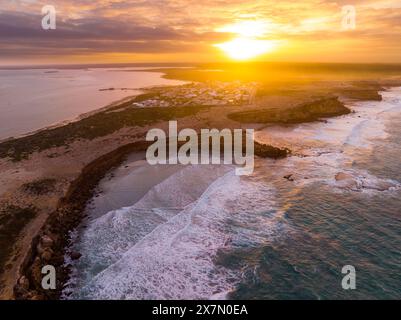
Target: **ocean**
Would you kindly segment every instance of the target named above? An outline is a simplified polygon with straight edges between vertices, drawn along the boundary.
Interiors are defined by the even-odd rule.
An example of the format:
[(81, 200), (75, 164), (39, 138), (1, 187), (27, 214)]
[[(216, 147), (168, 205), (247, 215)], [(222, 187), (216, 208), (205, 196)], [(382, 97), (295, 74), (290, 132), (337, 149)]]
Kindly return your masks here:
[[(71, 278), (63, 293), (64, 299), (321, 299), (401, 299), (401, 88), (390, 88), (381, 95), (384, 101), (347, 102), (353, 113), (319, 122), (284, 127), (270, 126), (256, 133), (256, 141), (291, 147), (293, 155), (283, 160), (256, 159), (254, 173), (250, 176), (236, 176), (231, 165), (150, 166), (134, 157), (129, 159), (111, 175), (107, 176), (99, 185), (99, 193), (87, 207), (88, 216), (71, 235), (73, 241), (70, 250), (81, 252), (82, 258), (72, 261), (67, 254), (66, 263), (72, 266)], [(356, 273), (356, 288), (348, 291), (342, 288), (342, 268), (347, 265), (355, 266)]]
[[(20, 69), (0, 70), (0, 140), (12, 137), (17, 137), (46, 127), (73, 120), (85, 113), (99, 109), (121, 99), (138, 94), (140, 88), (159, 85), (176, 85), (183, 84), (183, 81), (163, 79), (162, 73), (154, 72), (138, 71), (148, 68), (130, 67), (121, 68), (92, 68), (70, 69)], [(116, 90), (101, 90), (113, 88)]]

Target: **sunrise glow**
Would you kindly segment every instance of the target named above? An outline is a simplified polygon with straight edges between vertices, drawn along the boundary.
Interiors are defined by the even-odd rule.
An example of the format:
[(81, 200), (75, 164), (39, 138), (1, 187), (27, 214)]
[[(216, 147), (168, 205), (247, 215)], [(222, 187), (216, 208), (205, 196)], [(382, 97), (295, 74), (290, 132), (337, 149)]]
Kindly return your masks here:
[(252, 59), (266, 53), (273, 51), (277, 46), (277, 41), (264, 39), (271, 30), (269, 29), (272, 25), (268, 20), (243, 20), (235, 23), (220, 27), (215, 30), (218, 32), (234, 34), (236, 37), (232, 40), (223, 43), (215, 44), (214, 46), (222, 50), (230, 58), (236, 60), (247, 60)]
[(237, 60), (246, 60), (254, 58), (258, 56), (272, 51), (277, 45), (276, 41), (266, 40), (262, 40), (243, 38), (237, 38), (231, 41), (214, 45), (224, 51), (230, 58)]
[(174, 62), (178, 63), (203, 62), (223, 62), (241, 60), (364, 63), (401, 63), (401, 44), (399, 37), (400, 6), (397, 0), (366, 0), (349, 4), (355, 6), (356, 28), (347, 29), (343, 23), (348, 20), (342, 2), (304, 0), (296, 1), (262, 1), (242, 2), (225, 0), (214, 2), (200, 0), (195, 2), (169, 1), (161, 7), (158, 1), (116, 1), (122, 5), (117, 6), (115, 0), (101, 0), (102, 9), (98, 10), (99, 3), (85, 0), (64, 0), (56, 2), (57, 29), (47, 32), (41, 31), (42, 1), (2, 1), (0, 13), (3, 32), (0, 64), (9, 65), (17, 64), (86, 63)]

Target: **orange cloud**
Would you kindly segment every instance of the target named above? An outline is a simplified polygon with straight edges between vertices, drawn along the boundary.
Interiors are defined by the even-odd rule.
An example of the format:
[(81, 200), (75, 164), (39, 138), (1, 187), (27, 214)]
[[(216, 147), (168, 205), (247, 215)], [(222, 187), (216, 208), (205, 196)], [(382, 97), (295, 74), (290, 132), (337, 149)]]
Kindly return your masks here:
[[(341, 7), (349, 1), (323, 1), (319, 0), (281, 1), (253, 0), (245, 2), (241, 0), (104, 0), (97, 1), (75, 0), (58, 0), (56, 5), (57, 13), (57, 30), (46, 32), (40, 28), (41, 13), (40, 8), (48, 2), (40, 0), (17, 0), (10, 2), (0, 2), (0, 39), (2, 46), (0, 61), (33, 62), (90, 60), (94, 62), (131, 60), (140, 61), (212, 61), (227, 59), (215, 45), (231, 42), (239, 37), (256, 40), (253, 44), (260, 55), (258, 59), (301, 61), (380, 62), (401, 62), (401, 47), (399, 39), (401, 34), (401, 6), (399, 1), (379, 0), (353, 0), (357, 13), (356, 30), (344, 31), (341, 27)], [(275, 43), (274, 51), (269, 44)]]

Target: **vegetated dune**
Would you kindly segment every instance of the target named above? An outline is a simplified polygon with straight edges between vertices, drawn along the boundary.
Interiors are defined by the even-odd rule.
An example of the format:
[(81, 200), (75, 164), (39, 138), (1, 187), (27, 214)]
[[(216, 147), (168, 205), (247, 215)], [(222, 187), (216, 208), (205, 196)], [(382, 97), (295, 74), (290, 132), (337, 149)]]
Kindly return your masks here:
[(350, 113), (351, 111), (349, 108), (345, 107), (343, 103), (339, 101), (337, 97), (329, 97), (302, 104), (299, 105), (293, 108), (271, 110), (273, 109), (262, 108), (255, 110), (241, 112), (237, 112), (229, 114), (228, 117), (233, 120), (243, 123), (266, 123), (291, 124), (316, 121), (326, 117), (338, 116)]

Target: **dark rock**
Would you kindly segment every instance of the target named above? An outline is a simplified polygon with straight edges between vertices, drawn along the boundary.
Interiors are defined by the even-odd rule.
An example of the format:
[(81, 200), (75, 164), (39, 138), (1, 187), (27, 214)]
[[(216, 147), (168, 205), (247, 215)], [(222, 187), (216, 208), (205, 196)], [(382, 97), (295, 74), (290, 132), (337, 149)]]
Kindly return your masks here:
[(45, 261), (50, 261), (53, 255), (53, 251), (49, 248), (47, 248), (41, 255), (41, 259), (43, 259)]
[(72, 260), (77, 260), (83, 255), (78, 252), (71, 252), (71, 255), (70, 256)]
[[(292, 152), (287, 148), (280, 148), (269, 145), (259, 143), (256, 141), (254, 141), (254, 151), (255, 155), (256, 155), (263, 158), (268, 158), (279, 159), (287, 157)], [(245, 146), (245, 143), (243, 143), (243, 146)]]
[(34, 285), (40, 284), (42, 280), (42, 276), (41, 269), (43, 265), (43, 264), (40, 258), (38, 256), (35, 258), (30, 270), (31, 277), (31, 281), (32, 279)]
[(23, 288), (22, 286), (17, 283), (13, 288), (15, 296), (17, 300), (27, 300), (28, 298), (29, 291), (28, 290)]
[(287, 180), (292, 182), (293, 181), (295, 180), (292, 178), (292, 174), (290, 174), (283, 177), (283, 178)]
[(336, 181), (340, 181), (344, 180), (353, 179), (353, 176), (349, 174), (342, 172), (340, 172), (335, 175), (335, 177)]
[(335, 179), (337, 183), (338, 186), (347, 189), (354, 190), (356, 191), (360, 189), (360, 185), (356, 179), (351, 175), (347, 173), (341, 172), (340, 172), (335, 175)]
[(27, 277), (23, 276), (21, 276), (18, 281), (18, 284), (22, 289), (27, 290), (29, 289), (29, 281)]
[(47, 235), (43, 235), (41, 238), (41, 243), (42, 247), (47, 248), (51, 247), (52, 246), (54, 242), (52, 238)]

